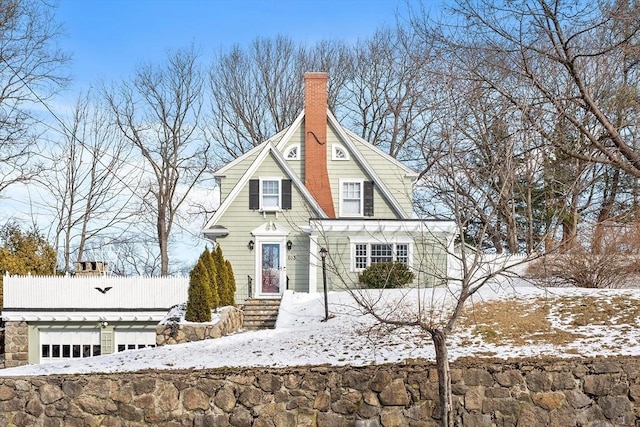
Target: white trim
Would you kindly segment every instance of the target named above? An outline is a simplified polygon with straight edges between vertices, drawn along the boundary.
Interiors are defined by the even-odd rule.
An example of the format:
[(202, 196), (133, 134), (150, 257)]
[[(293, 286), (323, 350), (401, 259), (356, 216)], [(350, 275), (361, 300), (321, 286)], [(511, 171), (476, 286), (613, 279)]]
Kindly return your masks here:
[(347, 232), (360, 231), (370, 233), (390, 233), (394, 232), (411, 233), (441, 233), (453, 236), (458, 231), (454, 221), (418, 220), (350, 220), (333, 220), (315, 219), (310, 221), (311, 229), (323, 232)]
[(280, 141), (276, 145), (277, 151), (282, 151), (302, 122), (304, 118), (305, 114), (304, 108), (290, 126), (283, 130), (284, 134)]
[[(262, 142), (245, 153), (236, 158), (225, 165), (214, 173), (214, 176), (219, 177), (224, 177), (227, 171), (243, 161), (252, 155), (256, 152), (264, 148), (263, 145), (273, 144), (282, 134), (286, 135), (286, 129), (274, 134), (266, 140)], [(280, 144), (281, 140), (277, 143)]]
[(328, 121), (334, 128), (343, 142), (349, 149), (352, 155), (375, 184), (376, 187), (391, 206), (400, 219), (409, 219), (409, 215), (404, 211), (383, 180), (378, 175), (375, 170), (366, 160), (362, 154), (351, 140), (345, 130), (329, 110), (327, 110)]
[[(282, 209), (282, 177), (259, 177), (259, 201), (260, 211), (268, 212), (281, 211)], [(275, 206), (265, 206), (263, 203), (264, 192), (263, 188), (263, 184), (265, 181), (270, 182), (277, 182), (278, 188), (278, 195), (277, 193), (278, 200)]]
[[(332, 160), (337, 161), (345, 161), (350, 160), (349, 152), (348, 151), (342, 144), (335, 143), (331, 145), (332, 151)], [(341, 158), (338, 154), (340, 152), (344, 155)]]
[[(255, 297), (260, 298), (276, 297), (281, 297), (286, 287), (286, 262), (287, 258), (286, 243), (285, 237), (270, 236), (272, 237), (256, 237), (255, 250), (255, 269), (256, 285), (254, 291)], [(263, 293), (262, 288), (262, 275), (263, 271), (262, 266), (262, 249), (263, 245), (270, 245), (272, 244), (278, 246), (279, 265), (279, 286), (278, 293)]]
[[(251, 232), (255, 239), (254, 260), (254, 272), (256, 279), (256, 284), (253, 289), (254, 293), (253, 297), (263, 298), (266, 297), (280, 297), (286, 288), (286, 265), (287, 260), (286, 239), (289, 234), (289, 230), (272, 221), (268, 221), (255, 229)], [(279, 244), (280, 286), (279, 293), (275, 294), (271, 293), (267, 294), (262, 293), (262, 244)]]
[(308, 287), (308, 293), (314, 294), (318, 292), (318, 262), (317, 264), (319, 258), (318, 253), (318, 236), (309, 236), (309, 267), (308, 274), (309, 272)]
[(257, 152), (259, 152), (264, 149), (264, 145), (268, 144), (268, 141), (266, 141), (254, 147), (248, 151), (237, 158), (228, 163), (224, 166), (218, 170), (214, 172), (214, 176), (217, 177), (222, 178), (226, 176), (227, 171), (234, 167), (240, 163), (253, 155)]
[(249, 180), (257, 171), (264, 161), (267, 155), (271, 153), (279, 164), (284, 170), (285, 174), (302, 194), (316, 214), (320, 217), (327, 218), (326, 214), (285, 160), (283, 156), (279, 153), (271, 142), (267, 142), (261, 149), (263, 149), (245, 172), (227, 196), (222, 202), (212, 217), (205, 226), (204, 229), (209, 229), (216, 225), (219, 220), (229, 207), (235, 200), (239, 194), (246, 186)]
[[(362, 218), (364, 215), (364, 180), (356, 178), (339, 178), (339, 216), (349, 218)], [(359, 184), (360, 188), (360, 200), (359, 213), (355, 214), (349, 214), (345, 213), (343, 209), (344, 195), (344, 184), (349, 184), (351, 183), (355, 183)], [(354, 198), (349, 200), (355, 200)]]
[[(392, 255), (394, 263), (397, 260), (396, 245), (407, 245), (407, 266), (411, 268), (413, 265), (414, 242), (409, 236), (402, 236), (387, 238), (377, 238), (370, 236), (366, 236), (362, 237), (358, 236), (349, 236), (350, 244), (350, 272), (360, 272), (371, 265), (371, 245), (392, 245)], [(366, 267), (362, 268), (356, 268), (355, 263), (355, 245), (367, 245), (366, 263)]]
[(129, 322), (159, 322), (166, 316), (168, 309), (161, 311), (129, 312), (112, 311), (90, 312), (75, 311), (71, 312), (57, 311), (3, 311), (2, 318), (5, 321), (46, 322), (99, 322), (103, 321), (114, 322), (118, 321)]
[(369, 142), (365, 140), (352, 131), (348, 129), (344, 128), (345, 133), (362, 144), (365, 147), (370, 150), (375, 152), (380, 155), (388, 161), (393, 163), (397, 166), (405, 171), (407, 177), (416, 179), (419, 175), (418, 173), (401, 162), (396, 158), (393, 157), (381, 150), (376, 147)]

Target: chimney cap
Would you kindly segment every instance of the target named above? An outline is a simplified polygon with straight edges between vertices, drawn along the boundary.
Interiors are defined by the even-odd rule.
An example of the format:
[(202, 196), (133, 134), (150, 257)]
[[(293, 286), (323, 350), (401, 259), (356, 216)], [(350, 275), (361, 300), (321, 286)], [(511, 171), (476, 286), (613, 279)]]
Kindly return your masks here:
[(304, 79), (311, 78), (327, 78), (328, 74), (327, 72), (305, 72), (304, 76), (306, 78)]

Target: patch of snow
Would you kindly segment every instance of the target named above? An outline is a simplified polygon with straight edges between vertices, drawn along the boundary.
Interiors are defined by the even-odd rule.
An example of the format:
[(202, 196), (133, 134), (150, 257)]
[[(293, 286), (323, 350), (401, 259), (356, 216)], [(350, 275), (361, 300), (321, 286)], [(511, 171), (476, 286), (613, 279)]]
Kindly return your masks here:
[[(65, 360), (57, 363), (25, 366), (0, 370), (0, 375), (7, 376), (124, 372), (128, 371), (174, 369), (198, 369), (224, 367), (276, 367), (310, 365), (366, 365), (420, 358), (435, 360), (431, 338), (418, 328), (403, 327), (391, 329), (379, 327), (374, 318), (354, 302), (353, 296), (346, 292), (329, 292), (329, 302), (331, 318), (324, 322), (324, 298), (322, 293), (310, 294), (287, 291), (283, 297), (275, 329), (243, 332), (221, 338), (191, 343), (136, 350), (84, 359)], [(475, 337), (471, 341), (464, 331), (457, 331), (448, 339), (450, 360), (468, 356), (488, 355), (501, 358), (536, 356), (574, 357), (580, 356), (640, 354), (640, 328), (635, 325), (592, 325), (576, 328), (552, 311), (549, 319), (554, 327), (585, 335), (568, 345), (535, 344), (523, 346), (487, 343)], [(435, 288), (426, 290), (368, 290), (356, 295), (363, 302), (376, 308), (390, 317), (407, 315), (408, 311), (419, 307), (429, 307), (433, 321), (438, 321), (451, 303), (457, 291), (453, 288)], [(539, 288), (520, 284), (516, 286), (487, 286), (475, 295), (470, 303), (492, 300), (496, 298), (530, 300), (547, 297), (551, 305), (554, 298), (569, 296), (597, 296), (607, 298), (623, 295), (635, 304), (640, 304), (640, 289), (599, 290), (574, 288)], [(184, 309), (174, 307), (166, 319), (179, 317)]]

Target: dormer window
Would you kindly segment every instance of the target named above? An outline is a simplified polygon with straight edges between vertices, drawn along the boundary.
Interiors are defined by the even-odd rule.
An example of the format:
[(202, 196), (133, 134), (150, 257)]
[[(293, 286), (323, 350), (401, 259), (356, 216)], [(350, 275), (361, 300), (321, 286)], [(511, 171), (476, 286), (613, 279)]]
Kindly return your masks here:
[(346, 148), (339, 144), (333, 144), (332, 147), (332, 160), (349, 160), (348, 152), (347, 152)]
[(249, 209), (253, 210), (257, 210), (265, 212), (276, 211), (291, 209), (291, 187), (292, 181), (287, 179), (275, 178), (261, 178), (259, 179), (251, 179), (249, 182)]
[(286, 150), (285, 154), (285, 158), (288, 160), (297, 160), (299, 159), (299, 155), (300, 147), (297, 143), (296, 145), (291, 146)]

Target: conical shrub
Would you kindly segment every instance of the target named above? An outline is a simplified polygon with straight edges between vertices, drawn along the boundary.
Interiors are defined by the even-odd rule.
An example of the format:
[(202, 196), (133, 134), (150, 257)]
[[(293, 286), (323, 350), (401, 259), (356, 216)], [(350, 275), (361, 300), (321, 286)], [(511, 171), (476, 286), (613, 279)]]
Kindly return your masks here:
[(227, 260), (225, 260), (225, 263), (227, 275), (227, 279), (229, 291), (231, 296), (230, 297), (231, 302), (230, 305), (234, 305), (235, 303), (235, 294), (237, 289), (236, 284), (235, 278), (233, 270), (231, 263)]
[(209, 281), (208, 283), (210, 290), (211, 297), (210, 304), (210, 308), (215, 311), (220, 305), (220, 299), (216, 265), (212, 253), (208, 250), (206, 248), (202, 255), (204, 263), (207, 269), (209, 277)]
[(185, 319), (191, 322), (207, 322), (211, 321), (211, 310), (208, 302), (211, 298), (210, 293), (208, 272), (204, 263), (199, 260), (196, 264), (194, 268), (190, 273), (187, 307)]

